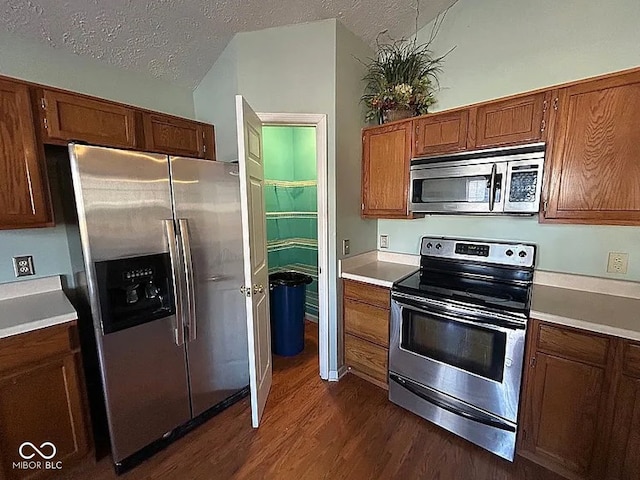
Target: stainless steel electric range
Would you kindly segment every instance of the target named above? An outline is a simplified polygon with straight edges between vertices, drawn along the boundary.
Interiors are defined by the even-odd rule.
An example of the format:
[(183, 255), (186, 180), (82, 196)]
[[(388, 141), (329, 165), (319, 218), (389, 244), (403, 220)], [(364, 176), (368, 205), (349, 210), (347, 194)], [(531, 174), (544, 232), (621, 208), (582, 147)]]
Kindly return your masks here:
[(392, 288), (391, 323), (389, 357), (389, 400), (506, 459), (513, 460), (514, 456), (525, 343), (535, 262), (536, 246), (529, 244), (422, 237), (420, 270), (394, 284)]

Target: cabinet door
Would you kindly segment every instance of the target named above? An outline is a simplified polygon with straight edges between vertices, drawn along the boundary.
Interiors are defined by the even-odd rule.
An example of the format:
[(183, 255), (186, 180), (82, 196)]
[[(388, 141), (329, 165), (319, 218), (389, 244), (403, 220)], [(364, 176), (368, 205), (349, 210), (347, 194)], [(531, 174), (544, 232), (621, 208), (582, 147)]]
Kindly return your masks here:
[(45, 143), (52, 140), (57, 143), (77, 140), (103, 146), (133, 148), (139, 146), (136, 137), (136, 118), (135, 111), (131, 108), (109, 102), (91, 99), (81, 96), (54, 91), (43, 90), (45, 124), (44, 137)]
[[(56, 453), (49, 461), (54, 463), (61, 462), (62, 470), (73, 461), (85, 455), (88, 450), (87, 426), (84, 422), (84, 407), (79, 382), (79, 354), (70, 353), (62, 357), (55, 358), (24, 371), (0, 377), (0, 468), (0, 472), (6, 479), (21, 479), (33, 476), (34, 471), (27, 469), (13, 469), (13, 463), (24, 461), (19, 452), (20, 446), (25, 442), (29, 442), (39, 448), (47, 441), (54, 445)], [(25, 446), (23, 452), (26, 456), (36, 453), (31, 460), (45, 462), (30, 446)], [(53, 447), (46, 445), (40, 449), (47, 457), (53, 453)]]
[(559, 92), (553, 140), (547, 160), (547, 167), (551, 168), (544, 219), (560, 219), (566, 223), (617, 224), (640, 224), (640, 141), (640, 72), (633, 72), (563, 88)]
[(414, 121), (415, 127), (415, 148), (413, 152), (413, 157), (455, 152), (465, 150), (467, 143), (467, 137), (469, 118), (469, 110), (456, 111), (458, 112), (428, 115)]
[(545, 465), (559, 466), (561, 471), (569, 472), (578, 478), (590, 478), (592, 470), (596, 467), (592, 464), (598, 436), (598, 420), (602, 416), (605, 402), (603, 394), (605, 378), (605, 372), (603, 368), (538, 352), (535, 356), (535, 366), (531, 366), (527, 376), (529, 384), (526, 390), (521, 445), (521, 454)]
[(29, 91), (27, 86), (9, 81), (0, 80), (0, 229), (42, 226), (51, 224), (52, 220), (48, 187), (40, 149), (37, 143)]
[(170, 154), (201, 158), (205, 158), (212, 151), (212, 146), (207, 145), (206, 130), (213, 128), (197, 122), (162, 115), (145, 113), (143, 117), (145, 141), (145, 149), (152, 151)]
[(547, 129), (545, 115), (549, 106), (548, 92), (523, 96), (507, 100), (494, 102), (477, 107), (475, 141), (475, 147), (480, 148), (495, 147), (505, 145), (521, 143), (529, 143), (541, 141)]
[(411, 154), (411, 146), (412, 124), (410, 120), (385, 126), (368, 129), (363, 132), (363, 163), (362, 186), (362, 217), (377, 218), (409, 218), (408, 206), (409, 184), (409, 170)]
[(607, 473), (607, 479), (626, 480), (635, 480), (640, 479), (640, 379), (627, 376), (623, 376), (620, 381), (615, 404), (615, 414), (610, 445), (610, 449)]

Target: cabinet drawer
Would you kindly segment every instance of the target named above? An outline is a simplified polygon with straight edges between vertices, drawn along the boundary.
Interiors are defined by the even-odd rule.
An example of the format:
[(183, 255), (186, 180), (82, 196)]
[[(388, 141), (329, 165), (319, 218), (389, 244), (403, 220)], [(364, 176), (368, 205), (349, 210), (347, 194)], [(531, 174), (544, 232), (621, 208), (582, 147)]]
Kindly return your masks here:
[(344, 282), (344, 297), (386, 309), (390, 309), (390, 291), (388, 288), (346, 280)]
[(387, 384), (388, 362), (388, 351), (384, 348), (346, 333), (345, 338), (345, 358), (346, 364), (359, 371), (377, 380)]
[(625, 345), (623, 367), (626, 374), (640, 378), (640, 344), (627, 342)]
[(79, 343), (76, 322), (70, 322), (12, 336), (0, 339), (0, 372), (5, 372), (22, 368), (41, 361), (47, 358), (65, 354), (79, 347)]
[(345, 299), (344, 304), (344, 313), (345, 331), (349, 333), (388, 348), (389, 334), (389, 311), (384, 309), (355, 301), (351, 299)]
[(553, 353), (566, 358), (602, 365), (606, 364), (610, 340), (608, 338), (589, 333), (582, 333), (572, 330), (544, 325), (540, 325), (538, 341), (538, 348), (549, 353)]

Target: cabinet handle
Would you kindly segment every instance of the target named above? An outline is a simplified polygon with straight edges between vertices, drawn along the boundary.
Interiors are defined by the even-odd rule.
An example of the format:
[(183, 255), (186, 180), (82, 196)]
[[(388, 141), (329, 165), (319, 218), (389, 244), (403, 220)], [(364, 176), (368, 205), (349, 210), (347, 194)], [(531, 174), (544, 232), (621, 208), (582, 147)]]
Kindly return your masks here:
[(536, 358), (535, 356), (530, 358), (530, 366), (531, 368), (535, 368), (536, 364)]
[(553, 102), (553, 106), (554, 110), (558, 110), (558, 106), (559, 100), (557, 96), (556, 98), (554, 98)]
[(546, 120), (543, 119), (541, 125), (541, 130), (540, 128), (541, 133), (545, 131), (546, 124)]

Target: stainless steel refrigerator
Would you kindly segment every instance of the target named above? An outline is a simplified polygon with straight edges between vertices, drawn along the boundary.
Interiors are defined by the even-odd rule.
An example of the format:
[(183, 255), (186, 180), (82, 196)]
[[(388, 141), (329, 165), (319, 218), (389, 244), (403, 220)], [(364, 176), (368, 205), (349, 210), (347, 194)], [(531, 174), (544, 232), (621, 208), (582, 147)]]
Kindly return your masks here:
[(125, 470), (155, 450), (166, 440), (247, 391), (249, 382), (245, 300), (238, 290), (243, 283), (243, 267), (238, 166), (219, 162), (74, 144), (69, 145), (71, 168), (86, 275), (86, 289), (91, 307), (113, 459), (117, 470)]

